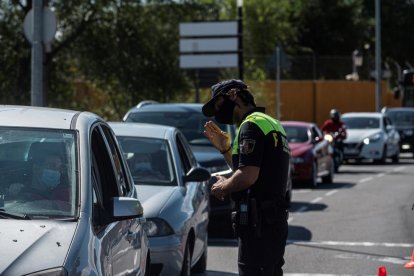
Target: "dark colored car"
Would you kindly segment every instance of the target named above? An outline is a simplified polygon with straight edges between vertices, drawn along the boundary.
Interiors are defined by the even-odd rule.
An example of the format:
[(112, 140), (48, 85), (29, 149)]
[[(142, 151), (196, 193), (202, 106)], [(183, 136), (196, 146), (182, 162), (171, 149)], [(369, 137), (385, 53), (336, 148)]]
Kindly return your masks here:
[[(214, 121), (214, 118), (206, 118), (202, 112), (202, 104), (190, 103), (159, 103), (152, 101), (144, 101), (128, 111), (124, 116), (123, 121), (128, 122), (137, 122), (166, 125), (176, 127), (182, 132), (189, 143), (197, 161), (202, 166), (208, 169), (211, 174), (219, 174), (229, 177), (232, 173), (231, 169), (227, 164), (224, 158), (203, 134), (205, 123), (210, 120)], [(210, 216), (211, 225), (220, 225), (220, 223), (226, 223), (226, 230), (231, 230), (230, 223), (230, 215), (233, 202), (227, 196), (225, 201), (220, 201), (211, 195), (210, 200), (211, 211)], [(229, 133), (233, 142), (235, 135), (235, 128), (230, 125), (219, 124), (216, 122), (222, 130)], [(210, 183), (214, 183), (214, 178), (212, 178)]]
[(387, 108), (383, 111), (388, 117), (391, 121), (394, 126), (398, 131), (400, 135), (400, 152), (410, 152), (414, 155), (414, 108), (406, 107), (396, 107), (394, 108)]
[(291, 162), (293, 165), (293, 182), (301, 181), (304, 182), (315, 188), (318, 184), (318, 177), (321, 177), (323, 183), (332, 183), (334, 176), (334, 164), (332, 156), (333, 150), (328, 141), (324, 139), (321, 131), (317, 125), (309, 122), (291, 121), (283, 121), (282, 124), (285, 130), (291, 151)]

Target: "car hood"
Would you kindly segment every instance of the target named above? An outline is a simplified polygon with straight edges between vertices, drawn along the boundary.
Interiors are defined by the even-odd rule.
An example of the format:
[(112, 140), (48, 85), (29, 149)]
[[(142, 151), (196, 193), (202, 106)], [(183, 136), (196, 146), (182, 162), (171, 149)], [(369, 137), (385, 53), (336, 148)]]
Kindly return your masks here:
[(291, 155), (292, 157), (296, 157), (300, 156), (312, 148), (312, 145), (308, 143), (289, 143), (289, 146), (291, 151)]
[(51, 268), (58, 267), (63, 265), (75, 231), (77, 223), (40, 220), (32, 221), (22, 220), (2, 219), (0, 233), (0, 275), (20, 275)]
[(144, 217), (156, 217), (160, 216), (161, 211), (173, 194), (178, 191), (180, 187), (176, 186), (166, 186), (144, 185), (137, 185), (138, 197), (143, 206), (144, 210)]
[(347, 129), (347, 138), (343, 141), (346, 143), (359, 143), (364, 139), (374, 135), (381, 132), (380, 131), (379, 129)]

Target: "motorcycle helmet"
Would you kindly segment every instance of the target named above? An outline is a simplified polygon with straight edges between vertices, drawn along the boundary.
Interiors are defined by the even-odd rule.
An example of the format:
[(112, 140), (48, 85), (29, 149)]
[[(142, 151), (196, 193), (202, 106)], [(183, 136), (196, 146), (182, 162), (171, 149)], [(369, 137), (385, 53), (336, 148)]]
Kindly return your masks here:
[(340, 117), (341, 116), (339, 111), (335, 109), (332, 109), (330, 112), (330, 118), (335, 121), (339, 121)]

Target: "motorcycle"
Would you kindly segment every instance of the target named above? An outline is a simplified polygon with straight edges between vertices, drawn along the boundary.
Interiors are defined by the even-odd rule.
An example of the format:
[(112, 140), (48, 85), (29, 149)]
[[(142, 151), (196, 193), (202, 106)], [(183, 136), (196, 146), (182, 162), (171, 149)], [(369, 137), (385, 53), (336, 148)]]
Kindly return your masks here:
[(334, 170), (336, 174), (337, 173), (339, 169), (340, 165), (342, 165), (343, 161), (343, 151), (342, 140), (339, 134), (339, 132), (335, 132), (331, 133), (325, 133), (324, 138), (326, 140), (329, 142), (333, 149)]

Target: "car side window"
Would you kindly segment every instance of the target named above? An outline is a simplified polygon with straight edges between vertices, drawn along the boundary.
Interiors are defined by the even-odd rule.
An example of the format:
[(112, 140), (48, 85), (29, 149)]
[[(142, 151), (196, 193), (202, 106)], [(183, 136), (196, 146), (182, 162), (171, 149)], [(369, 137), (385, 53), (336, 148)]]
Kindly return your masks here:
[(189, 158), (188, 151), (188, 149), (183, 141), (184, 137), (183, 137), (179, 134), (177, 134), (176, 138), (177, 142), (177, 146), (179, 153), (182, 167), (184, 170), (184, 174), (185, 174), (193, 167), (193, 163), (194, 161)]
[(98, 126), (95, 126), (91, 133), (91, 158), (90, 162), (91, 166), (91, 176), (93, 192), (93, 225), (95, 230), (98, 231), (103, 227), (104, 227), (110, 215), (110, 210), (112, 209), (111, 202), (111, 198), (119, 196), (119, 191), (117, 186), (115, 173), (113, 169), (111, 158), (108, 151), (104, 137)]
[(111, 158), (114, 170), (116, 174), (116, 180), (119, 188), (120, 196), (126, 196), (131, 190), (131, 185), (127, 176), (127, 172), (125, 170), (125, 165), (123, 162), (121, 153), (113, 135), (109, 128), (103, 125), (101, 127), (106, 138), (107, 143), (111, 154)]

